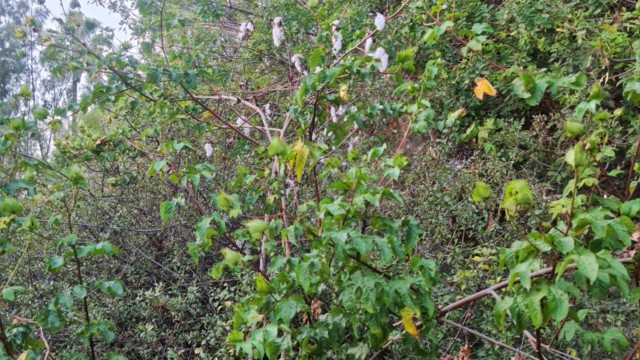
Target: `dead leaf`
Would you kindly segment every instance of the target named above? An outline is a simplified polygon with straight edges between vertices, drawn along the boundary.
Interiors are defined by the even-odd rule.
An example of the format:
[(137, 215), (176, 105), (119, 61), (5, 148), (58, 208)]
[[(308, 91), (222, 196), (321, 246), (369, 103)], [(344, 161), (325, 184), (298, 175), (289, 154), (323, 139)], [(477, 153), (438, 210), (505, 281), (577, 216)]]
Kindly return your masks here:
[(486, 94), (493, 97), (497, 95), (497, 91), (486, 78), (476, 78), (475, 81), (476, 84), (473, 90), (475, 95), (478, 99), (483, 100), (484, 94)]
[(458, 353), (454, 356), (454, 360), (468, 360), (470, 359), (471, 351), (470, 347), (468, 343), (465, 343), (465, 345), (461, 347)]
[(106, 135), (102, 137), (95, 142), (96, 147), (97, 146), (108, 141), (108, 137)]
[(318, 319), (322, 313), (322, 308), (323, 302), (318, 300), (313, 299), (311, 303), (311, 314), (314, 319)]

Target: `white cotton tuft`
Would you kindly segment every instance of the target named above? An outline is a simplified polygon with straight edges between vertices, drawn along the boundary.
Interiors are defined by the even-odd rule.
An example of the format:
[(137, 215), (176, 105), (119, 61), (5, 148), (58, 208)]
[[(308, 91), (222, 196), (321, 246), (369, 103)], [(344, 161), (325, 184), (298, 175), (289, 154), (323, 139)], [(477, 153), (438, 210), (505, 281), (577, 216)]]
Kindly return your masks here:
[(389, 57), (384, 48), (378, 47), (375, 52), (374, 55), (374, 59), (380, 60), (381, 64), (379, 70), (381, 72), (383, 72), (387, 70), (389, 63)]
[(282, 18), (280, 17), (276, 17), (273, 21), (272, 31), (274, 44), (276, 47), (280, 47), (283, 42), (284, 42), (285, 38), (283, 25)]
[(204, 146), (205, 154), (207, 158), (211, 157), (213, 152), (213, 147), (210, 143), (206, 143)]
[(318, 73), (323, 70), (322, 69), (320, 66), (316, 66), (314, 72), (314, 73)]
[(344, 108), (345, 107), (341, 106), (336, 110), (336, 108), (332, 106), (330, 107), (331, 121), (335, 123), (338, 122), (339, 118), (338, 117), (344, 114)]
[(447, 9), (447, 4), (444, 4), (440, 7), (444, 10)]
[(380, 14), (381, 13), (376, 13), (376, 17), (375, 18), (374, 23), (378, 31), (382, 31), (384, 29), (385, 25), (385, 19), (384, 15)]
[(373, 43), (373, 39), (372, 37), (368, 37), (365, 42), (365, 46), (364, 51), (365, 49), (365, 54), (368, 54), (370, 51), (371, 47)]
[(267, 103), (264, 108), (264, 111), (267, 116), (269, 116), (271, 114), (270, 103)]
[(338, 25), (339, 27), (340, 20), (334, 20), (332, 23), (332, 32), (336, 32), (337, 30)]
[(249, 136), (250, 136), (251, 129), (246, 125), (248, 123), (243, 118), (239, 117), (238, 117), (236, 121), (236, 125), (239, 127), (242, 127), (242, 131), (244, 135)]
[(342, 46), (342, 36), (340, 32), (334, 32), (332, 36), (332, 50), (334, 54), (336, 54), (341, 50)]
[(303, 74), (303, 70), (301, 61), (305, 58), (301, 55), (299, 54), (295, 54), (291, 57), (291, 61), (295, 67), (298, 72), (299, 73)]
[(384, 72), (387, 70), (389, 63), (389, 57), (386, 53), (381, 57), (380, 62), (381, 60), (380, 72)]
[(242, 22), (239, 29), (238, 37), (240, 40), (244, 40), (249, 38), (249, 37), (253, 31), (253, 24), (250, 22)]

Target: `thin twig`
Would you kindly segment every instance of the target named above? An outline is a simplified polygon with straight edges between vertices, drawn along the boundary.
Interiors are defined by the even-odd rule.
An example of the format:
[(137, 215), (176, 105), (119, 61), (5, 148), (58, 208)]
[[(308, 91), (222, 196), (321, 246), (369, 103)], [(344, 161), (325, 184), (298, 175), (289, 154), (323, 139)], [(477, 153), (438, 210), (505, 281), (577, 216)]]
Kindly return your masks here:
[(479, 332), (444, 318), (440, 318), (438, 321), (442, 322), (462, 330), (463, 331), (472, 334), (481, 338), (486, 341), (503, 348), (507, 349), (520, 355), (526, 358), (535, 360), (535, 358), (528, 354), (520, 350), (499, 341), (490, 337)]

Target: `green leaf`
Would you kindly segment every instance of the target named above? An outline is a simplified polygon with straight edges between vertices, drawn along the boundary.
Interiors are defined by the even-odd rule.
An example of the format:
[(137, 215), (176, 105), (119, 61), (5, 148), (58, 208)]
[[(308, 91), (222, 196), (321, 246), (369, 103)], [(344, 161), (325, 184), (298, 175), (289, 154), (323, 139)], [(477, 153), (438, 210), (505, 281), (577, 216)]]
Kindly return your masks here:
[(127, 358), (123, 355), (121, 353), (113, 352), (109, 352), (108, 354), (107, 352), (106, 359), (109, 360), (127, 360)]
[(253, 219), (255, 220), (251, 220), (244, 223), (245, 226), (248, 230), (253, 240), (260, 240), (265, 231), (268, 229), (268, 223), (263, 220), (257, 219)]
[(568, 294), (559, 288), (555, 284), (550, 287), (551, 292), (547, 298), (546, 309), (551, 317), (557, 322), (560, 322), (566, 318), (569, 312), (570, 306), (570, 299)]
[(475, 38), (473, 38), (467, 43), (467, 47), (475, 51), (480, 51), (482, 48), (482, 43), (480, 42)]
[(87, 290), (86, 286), (82, 285), (74, 285), (71, 292), (74, 297), (78, 299), (83, 299), (85, 298), (87, 294)]
[(509, 297), (504, 297), (497, 301), (494, 306), (493, 313), (495, 319), (501, 329), (503, 329), (505, 324), (505, 320), (507, 312), (513, 304), (513, 298)]
[(6, 300), (10, 302), (14, 301), (15, 297), (15, 294), (23, 293), (26, 292), (26, 288), (21, 286), (11, 286), (4, 288), (2, 291), (2, 297)]
[(436, 41), (439, 39), (439, 35), (436, 29), (432, 28), (428, 28), (422, 38), (421, 41), (427, 43), (431, 43)]
[(25, 98), (30, 98), (32, 95), (32, 93), (28, 86), (24, 85), (22, 85), (19, 89), (15, 96)]
[(160, 215), (163, 222), (167, 221), (173, 216), (178, 205), (185, 206), (185, 201), (181, 198), (177, 198), (167, 201), (163, 201), (160, 206)]
[(635, 80), (633, 81), (629, 81), (625, 83), (623, 92), (623, 96), (625, 100), (635, 105), (640, 104), (640, 81)]
[(34, 196), (36, 193), (35, 188), (35, 184), (29, 181), (22, 179), (18, 179), (16, 180), (7, 181), (3, 185), (3, 189), (8, 195), (13, 197), (19, 189), (25, 189), (28, 196)]
[(376, 244), (377, 247), (383, 264), (388, 264), (391, 262), (393, 255), (390, 244), (386, 237), (379, 237), (376, 236), (372, 238)]
[(285, 156), (289, 154), (292, 150), (282, 139), (276, 137), (271, 140), (271, 141), (268, 147), (268, 155), (272, 157), (275, 156)]
[(488, 185), (485, 182), (481, 181), (476, 181), (475, 184), (471, 197), (474, 202), (480, 202), (491, 197), (492, 192)]
[(293, 318), (297, 312), (305, 310), (308, 308), (304, 300), (301, 296), (297, 295), (292, 295), (292, 296), (285, 298), (278, 303), (275, 310), (275, 318), (284, 324), (288, 324)]
[(114, 296), (120, 296), (124, 293), (124, 289), (122, 283), (117, 280), (112, 281), (96, 281), (95, 286), (99, 289), (104, 293)]
[(474, 23), (474, 24), (471, 30), (472, 31), (477, 34), (481, 34), (485, 32), (489, 32), (487, 33), (493, 32), (493, 29), (491, 25), (486, 23)]
[(47, 260), (47, 270), (51, 272), (56, 272), (58, 271), (64, 266), (65, 262), (64, 257), (60, 256), (53, 256)]
[(536, 82), (533, 76), (527, 73), (521, 73), (519, 77), (513, 81), (513, 90), (515, 95), (523, 99), (527, 99), (531, 97), (536, 87)]
[(110, 322), (106, 321), (93, 321), (88, 324), (84, 325), (80, 335), (85, 338), (89, 338), (89, 335), (100, 339), (106, 343), (111, 343), (115, 339), (114, 326)]
[(561, 253), (566, 254), (572, 250), (573, 250), (575, 245), (574, 238), (570, 236), (561, 236), (561, 233), (560, 236), (553, 236), (554, 244), (556, 247)]
[(241, 262), (243, 257), (241, 253), (231, 250), (227, 248), (223, 248), (222, 247), (221, 252), (223, 255), (225, 264), (230, 267), (234, 267), (235, 266)]
[(599, 267), (596, 257), (592, 252), (586, 249), (582, 249), (582, 250), (579, 254), (574, 256), (575, 262), (577, 266), (577, 271), (588, 279), (591, 284), (596, 280), (598, 275)]
[(561, 86), (563, 86), (573, 90), (580, 90), (585, 88), (587, 84), (587, 80), (585, 75), (583, 72), (579, 72), (579, 73), (564, 77), (560, 81)]
[(264, 295), (271, 293), (275, 291), (275, 288), (261, 275), (256, 273), (255, 277), (256, 285), (256, 289), (259, 294)]
[(530, 275), (531, 265), (531, 261), (527, 261), (518, 264), (511, 270), (509, 275), (508, 282), (509, 287), (513, 286), (514, 282), (515, 282), (516, 278), (519, 278), (520, 282), (525, 289), (528, 290), (531, 288), (531, 280)]
[(620, 214), (629, 217), (633, 218), (637, 216), (640, 211), (640, 198), (638, 198), (633, 200), (627, 201), (621, 204), (620, 209)]
[(215, 280), (219, 280), (222, 276), (225, 267), (227, 266), (225, 262), (221, 262), (216, 264), (211, 268), (210, 272), (210, 276), (212, 276)]
[(569, 120), (565, 122), (565, 134), (567, 137), (572, 138), (581, 135), (584, 131), (584, 126), (582, 123), (575, 121)]
[(33, 114), (35, 119), (40, 121), (45, 120), (49, 115), (49, 111), (45, 108), (39, 107), (34, 109), (33, 110)]

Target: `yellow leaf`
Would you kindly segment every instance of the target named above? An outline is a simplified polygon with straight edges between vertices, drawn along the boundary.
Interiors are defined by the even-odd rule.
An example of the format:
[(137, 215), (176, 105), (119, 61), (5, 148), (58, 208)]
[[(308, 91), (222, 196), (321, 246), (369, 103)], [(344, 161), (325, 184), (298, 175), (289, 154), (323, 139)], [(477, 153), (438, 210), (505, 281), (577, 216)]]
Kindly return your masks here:
[(53, 44), (53, 42), (50, 37), (46, 36), (48, 37), (44, 37), (42, 41), (42, 45), (44, 46), (48, 46)]
[[(304, 171), (305, 166), (309, 155), (309, 150), (304, 143), (300, 139), (293, 145), (293, 151), (295, 154), (295, 171), (298, 181), (300, 181)], [(290, 167), (294, 164), (290, 163)]]
[(408, 307), (404, 307), (400, 312), (402, 322), (406, 331), (417, 339), (419, 339), (418, 331), (415, 324), (413, 320), (413, 316), (414, 314), (412, 310)]
[(345, 101), (348, 100), (348, 92), (347, 94), (348, 86), (345, 84), (343, 84), (340, 89), (340, 98)]
[(11, 220), (13, 217), (14, 216), (11, 216), (7, 217), (1, 217), (0, 220), (0, 229), (1, 229), (7, 226), (7, 225)]
[(476, 78), (475, 81), (476, 85), (473, 90), (475, 95), (478, 99), (482, 100), (484, 96), (484, 94), (486, 94), (490, 96), (495, 96), (497, 95), (497, 91), (490, 83), (487, 79), (483, 78)]
[(16, 360), (26, 360), (28, 355), (29, 351), (26, 351), (22, 353)]

